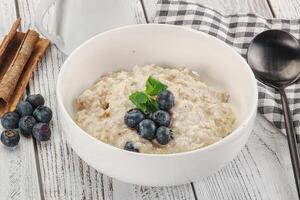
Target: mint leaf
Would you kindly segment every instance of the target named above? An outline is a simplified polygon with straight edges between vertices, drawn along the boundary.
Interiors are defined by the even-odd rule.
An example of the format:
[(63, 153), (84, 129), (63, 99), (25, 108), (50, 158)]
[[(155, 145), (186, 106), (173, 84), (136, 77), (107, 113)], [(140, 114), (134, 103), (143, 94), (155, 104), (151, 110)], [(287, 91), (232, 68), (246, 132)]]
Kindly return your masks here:
[(155, 79), (151, 76), (150, 75), (146, 83), (146, 92), (148, 95), (153, 96), (157, 95), (163, 91), (167, 89), (167, 86), (159, 81)]
[(129, 98), (133, 104), (143, 112), (143, 113), (148, 114), (157, 110), (158, 110), (158, 103), (153, 99), (149, 97), (146, 93), (142, 92), (135, 92), (129, 96)]
[(159, 110), (159, 106), (157, 101), (154, 99), (150, 97), (148, 102), (147, 103), (147, 108), (150, 113), (154, 112), (158, 110)]
[(146, 105), (148, 101), (148, 95), (143, 92), (136, 92), (132, 94), (129, 97), (129, 98), (133, 104), (134, 104), (141, 110), (145, 113), (146, 113), (146, 109), (147, 105)]

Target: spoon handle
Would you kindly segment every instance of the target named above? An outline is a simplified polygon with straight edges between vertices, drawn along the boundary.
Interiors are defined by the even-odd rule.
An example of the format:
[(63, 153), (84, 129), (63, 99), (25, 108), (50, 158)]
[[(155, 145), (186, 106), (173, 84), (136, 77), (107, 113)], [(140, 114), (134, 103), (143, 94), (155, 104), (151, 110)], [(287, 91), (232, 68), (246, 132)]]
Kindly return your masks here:
[(284, 117), (285, 125), (287, 136), (288, 143), (290, 152), (291, 160), (293, 168), (294, 176), (296, 184), (298, 195), (299, 200), (300, 198), (300, 169), (299, 156), (299, 152), (297, 146), (296, 133), (295, 129), (293, 125), (293, 121), (291, 115), (287, 98), (284, 89), (280, 89), (279, 91), (281, 95), (281, 99)]

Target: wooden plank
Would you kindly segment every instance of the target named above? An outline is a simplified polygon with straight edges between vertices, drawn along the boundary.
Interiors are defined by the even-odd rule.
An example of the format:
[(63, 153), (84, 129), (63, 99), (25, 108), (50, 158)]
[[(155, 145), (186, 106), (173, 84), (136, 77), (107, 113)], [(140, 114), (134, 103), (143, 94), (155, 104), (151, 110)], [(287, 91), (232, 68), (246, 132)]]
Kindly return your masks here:
[[(35, 200), (40, 199), (40, 195), (38, 178), (36, 165), (35, 154), (33, 143), (33, 139), (22, 137), (19, 144), (15, 149), (10, 149), (1, 144), (0, 145), (0, 199), (33, 199)], [(1, 0), (0, 7), (0, 42), (9, 30), (11, 26), (16, 19), (16, 13), (15, 4), (14, 0)], [(2, 133), (3, 129), (1, 126), (0, 130)]]
[(294, 19), (298, 19), (300, 15), (300, 1), (294, 0), (269, 0), (270, 4), (275, 15), (275, 17), (280, 18)]
[(129, 184), (114, 180), (113, 183), (113, 198), (117, 200), (121, 199), (124, 200), (146, 200), (150, 199), (163, 200), (177, 200), (181, 199), (188, 200), (194, 200), (195, 198), (190, 184), (176, 186), (166, 187), (150, 187), (134, 185)]
[[(147, 199), (151, 198), (162, 199), (194, 199), (191, 187), (189, 184), (182, 186), (159, 188), (137, 186), (120, 182), (105, 176), (90, 167), (76, 155), (66, 143), (65, 139), (61, 133), (56, 114), (54, 111), (54, 117), (52, 126), (53, 134), (51, 141), (42, 144), (38, 144), (39, 158), (41, 169), (43, 188), (45, 199), (123, 199)], [(55, 111), (56, 106), (55, 91), (55, 86), (56, 80), (60, 67), (66, 58), (55, 46), (51, 46), (38, 69), (34, 74), (33, 81), (30, 82), (30, 93), (42, 93), (46, 99), (46, 104), (50, 106)], [(37, 1), (31, 0), (25, 1), (19, 0), (20, 15), (25, 21), (24, 27), (28, 27), (33, 26), (34, 11)], [(130, 4), (128, 13), (132, 15), (132, 23), (146, 23), (140, 2), (136, 0), (129, 0)], [(45, 19), (46, 26), (50, 23)]]
[[(53, 110), (53, 119), (51, 124), (52, 134), (51, 140), (49, 142), (41, 143), (37, 143), (38, 156), (40, 167), (42, 186), (45, 199), (111, 199), (110, 185), (112, 184), (112, 180), (109, 178), (104, 176), (91, 168), (74, 153), (71, 148), (67, 145), (64, 137), (61, 133), (57, 117), (55, 87), (56, 79), (60, 68), (65, 60), (66, 56), (62, 53), (53, 45), (51, 45), (38, 67), (38, 70), (34, 72), (33, 78), (30, 83), (30, 93), (40, 93), (46, 98), (46, 105), (50, 106)], [(29, 0), (27, 1), (19, 0), (19, 10), (20, 16), (23, 20), (23, 28), (26, 29), (30, 27), (34, 29), (34, 11), (39, 1), (35, 1)], [(45, 25), (49, 26), (51, 17), (45, 17)]]
[(0, 41), (1, 39), (1, 42), (4, 37), (9, 31), (12, 25), (16, 19), (16, 14), (15, 5), (14, 1), (10, 0), (2, 0), (0, 6), (1, 11), (0, 14)]
[[(264, 0), (189, 0), (189, 2), (196, 2), (201, 4), (212, 8), (217, 10), (222, 13), (227, 14), (236, 14), (249, 13), (249, 12), (257, 14), (263, 16), (268, 17), (272, 17), (271, 11), (269, 9), (267, 2)], [(157, 0), (142, 0), (147, 16), (149, 22), (152, 22), (154, 18), (156, 9), (156, 4)]]
[(198, 199), (209, 199), (213, 200), (222, 199), (230, 200), (249, 199), (297, 199), (297, 195), (293, 177), (289, 155), (289, 151), (287, 145), (286, 138), (270, 125), (263, 118), (259, 116), (256, 122), (255, 128), (247, 144), (236, 158), (228, 165), (213, 175), (206, 178), (201, 181), (194, 183)]

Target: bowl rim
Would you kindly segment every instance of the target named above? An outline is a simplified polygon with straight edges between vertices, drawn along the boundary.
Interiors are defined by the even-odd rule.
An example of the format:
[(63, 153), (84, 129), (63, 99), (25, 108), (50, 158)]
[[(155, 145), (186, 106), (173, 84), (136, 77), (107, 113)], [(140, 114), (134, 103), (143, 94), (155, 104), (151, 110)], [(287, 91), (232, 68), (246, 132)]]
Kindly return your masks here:
[[(206, 33), (192, 29), (187, 27), (179, 26), (168, 24), (135, 24), (133, 25), (128, 25), (106, 31), (98, 34), (94, 36), (87, 40), (75, 49), (67, 58), (64, 62), (59, 72), (56, 87), (56, 94), (57, 98), (58, 108), (63, 116), (57, 116), (59, 117), (63, 117), (77, 129), (91, 140), (95, 141), (104, 146), (120, 153), (124, 153), (129, 155), (133, 155), (139, 157), (153, 157), (157, 158), (162, 157), (172, 157), (183, 156), (203, 152), (208, 151), (217, 147), (227, 142), (227, 143), (231, 141), (243, 133), (241, 130), (249, 124), (252, 118), (256, 116), (258, 101), (258, 89), (256, 80), (254, 74), (245, 59), (232, 47), (221, 40)], [(151, 26), (155, 28), (160, 28), (160, 27), (172, 29), (176, 29), (180, 31), (186, 31), (190, 32), (194, 34), (199, 34), (211, 40), (217, 41), (221, 45), (226, 48), (227, 51), (230, 51), (238, 57), (243, 64), (241, 67), (245, 67), (250, 77), (251, 82), (251, 86), (255, 95), (252, 98), (253, 103), (248, 115), (231, 133), (220, 140), (214, 143), (201, 148), (189, 151), (174, 153), (165, 154), (143, 153), (138, 153), (125, 150), (106, 143), (102, 141), (97, 139), (89, 134), (76, 124), (76, 123), (67, 111), (63, 103), (62, 98), (60, 95), (60, 90), (63, 80), (63, 76), (66, 70), (68, 63), (72, 58), (75, 55), (85, 46), (102, 36), (115, 32), (121, 31), (125, 29), (138, 28), (142, 28), (146, 26), (147, 27)]]

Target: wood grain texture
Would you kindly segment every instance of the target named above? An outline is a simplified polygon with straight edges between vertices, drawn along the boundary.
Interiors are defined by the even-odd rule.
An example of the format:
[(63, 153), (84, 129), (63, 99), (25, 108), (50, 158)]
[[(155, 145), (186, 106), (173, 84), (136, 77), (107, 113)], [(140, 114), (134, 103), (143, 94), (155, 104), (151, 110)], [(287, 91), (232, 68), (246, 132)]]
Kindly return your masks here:
[(168, 187), (150, 187), (134, 185), (129, 184), (114, 180), (113, 183), (113, 199), (116, 200), (153, 200), (151, 199), (160, 200), (182, 200), (180, 199), (189, 200), (195, 200), (195, 198), (190, 184), (176, 186)]
[(269, 0), (271, 6), (274, 12), (276, 18), (281, 18), (294, 19), (298, 19), (300, 16), (300, 1), (298, 0)]
[[(191, 187), (189, 184), (182, 186), (160, 188), (136, 186), (118, 181), (105, 176), (90, 167), (76, 155), (66, 143), (65, 139), (61, 132), (57, 117), (55, 110), (52, 125), (53, 134), (51, 139), (48, 143), (37, 144), (42, 179), (43, 189), (45, 199), (129, 199), (127, 200), (137, 199), (194, 199)], [(55, 83), (60, 68), (66, 57), (54, 46), (52, 45), (34, 75), (33, 79), (30, 83), (30, 93), (40, 93), (44, 95), (46, 99), (46, 104), (52, 108), (56, 108)], [(25, 1), (19, 0), (20, 15), (24, 21), (23, 28), (33, 27), (34, 10), (38, 1), (29, 0)], [(129, 8), (128, 12), (133, 14), (132, 23), (145, 23), (145, 20), (141, 5), (138, 1), (129, 0), (132, 4)], [(45, 25), (51, 24), (45, 18)]]
[[(271, 11), (270, 11), (267, 3), (266, 0), (187, 0), (190, 2), (195, 2), (212, 8), (215, 9), (220, 12), (226, 14), (235, 14), (240, 13), (238, 14), (247, 13), (254, 13), (263, 16), (268, 17), (272, 17)], [(142, 0), (147, 16), (149, 22), (152, 22), (154, 18), (156, 9), (156, 4), (157, 0)]]
[[(6, 200), (7, 199), (23, 200), (31, 199), (36, 200), (40, 199), (39, 185), (38, 180), (33, 140), (31, 138), (27, 138), (21, 137), (19, 145), (14, 149), (10, 149), (5, 147), (4, 145), (0, 144), (0, 199)], [(16, 15), (15, 4), (14, 0), (1, 0), (0, 7), (0, 40), (2, 40), (4, 36), (9, 30), (11, 26), (16, 19)], [(0, 130), (2, 133), (3, 129), (1, 126)]]
[[(51, 140), (49, 142), (41, 143), (37, 143), (38, 156), (41, 175), (41, 181), (43, 188), (43, 194), (46, 199), (110, 199), (111, 193), (110, 185), (112, 185), (111, 179), (106, 177), (92, 169), (78, 157), (66, 143), (65, 139), (61, 133), (56, 113), (56, 102), (55, 85), (57, 76), (60, 68), (66, 57), (53, 45), (51, 45), (38, 67), (38, 70), (34, 73), (33, 78), (30, 83), (30, 93), (40, 93), (46, 98), (46, 105), (50, 106), (53, 110), (53, 119), (51, 124), (52, 134)], [(23, 20), (23, 28), (34, 28), (34, 11), (39, 1), (22, 1), (18, 1), (20, 16)], [(46, 27), (50, 23), (45, 20)]]
[(4, 37), (9, 31), (12, 25), (15, 21), (16, 19), (16, 15), (15, 4), (13, 0), (2, 0), (0, 6), (1, 11), (0, 14), (0, 41), (1, 39), (1, 42)]
[(220, 199), (225, 200), (255, 199), (263, 200), (267, 199), (278, 200), (297, 199), (297, 197), (290, 160), (288, 148), (285, 136), (282, 135), (260, 116), (258, 116), (255, 127), (246, 145), (235, 159), (225, 167), (213, 175), (206, 178), (199, 182), (194, 183), (198, 199), (207, 199), (216, 200)]

